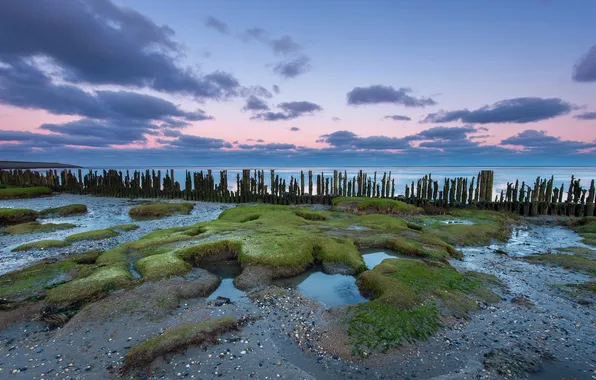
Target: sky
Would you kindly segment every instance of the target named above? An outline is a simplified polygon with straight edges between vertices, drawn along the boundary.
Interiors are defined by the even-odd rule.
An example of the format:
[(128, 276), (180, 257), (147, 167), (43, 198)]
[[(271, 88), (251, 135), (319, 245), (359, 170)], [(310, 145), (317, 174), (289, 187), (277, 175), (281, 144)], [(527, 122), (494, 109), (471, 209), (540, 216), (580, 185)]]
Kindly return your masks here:
[(351, 166), (388, 165), (395, 166), (440, 165), (596, 166), (596, 29), (594, 0), (466, 0), (450, 1), (428, 0), (303, 0), (299, 1), (261, 0), (8, 0), (0, 2), (0, 160), (52, 161), (89, 166)]

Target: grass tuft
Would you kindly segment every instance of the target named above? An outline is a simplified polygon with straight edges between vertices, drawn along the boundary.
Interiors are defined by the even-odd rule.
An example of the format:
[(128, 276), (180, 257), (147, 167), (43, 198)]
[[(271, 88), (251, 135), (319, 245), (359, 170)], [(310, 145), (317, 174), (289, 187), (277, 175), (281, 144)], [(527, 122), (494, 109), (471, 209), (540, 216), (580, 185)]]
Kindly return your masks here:
[(134, 224), (122, 224), (120, 225), (116, 225), (109, 228), (111, 230), (119, 230), (124, 232), (128, 232), (139, 229), (140, 228), (138, 225)]
[(28, 223), (24, 223), (5, 228), (4, 230), (0, 231), (1, 233), (10, 234), (21, 234), (44, 233), (53, 232), (55, 231), (76, 228), (76, 225), (68, 223), (63, 223), (55, 224), (51, 223), (43, 224), (36, 222), (30, 222)]
[(20, 245), (11, 250), (14, 252), (21, 251), (26, 251), (30, 250), (39, 249), (44, 250), (42, 249), (61, 248), (66, 247), (71, 245), (71, 243), (60, 240), (42, 240)]
[(168, 202), (148, 202), (132, 208), (129, 212), (129, 215), (134, 218), (165, 217), (180, 214), (188, 215), (194, 207), (193, 203), (184, 202), (180, 203)]
[(83, 204), (70, 204), (72, 205), (60, 206), (62, 207), (51, 208), (45, 209), (39, 212), (39, 216), (59, 216), (61, 217), (87, 213), (87, 206)]
[(45, 196), (49, 196), (52, 194), (52, 190), (46, 187), (9, 187), (5, 188), (0, 188), (0, 200), (13, 199), (23, 199), (41, 197)]
[(125, 373), (134, 368), (141, 368), (149, 365), (156, 359), (169, 353), (182, 350), (192, 345), (211, 344), (217, 344), (217, 335), (230, 331), (239, 329), (239, 324), (233, 317), (224, 317), (216, 319), (198, 323), (176, 326), (170, 329), (162, 335), (150, 339), (129, 350), (125, 357), (122, 372)]
[(35, 221), (38, 217), (38, 213), (36, 211), (27, 209), (1, 208), (0, 209), (0, 225), (5, 225), (18, 224)]
[(377, 213), (397, 215), (407, 215), (420, 214), (424, 211), (422, 208), (400, 201), (391, 199), (383, 198), (351, 197), (337, 197), (332, 200), (333, 205), (342, 210), (350, 212), (365, 213)]
[(585, 273), (591, 276), (596, 276), (596, 260), (589, 259), (581, 254), (542, 254), (540, 255), (527, 256), (521, 259), (530, 263), (539, 264), (543, 264), (561, 267), (565, 269), (572, 270)]
[(110, 229), (101, 229), (99, 230), (94, 230), (71, 235), (65, 238), (65, 241), (70, 243), (75, 242), (89, 240), (100, 240), (117, 236), (119, 235), (119, 233)]

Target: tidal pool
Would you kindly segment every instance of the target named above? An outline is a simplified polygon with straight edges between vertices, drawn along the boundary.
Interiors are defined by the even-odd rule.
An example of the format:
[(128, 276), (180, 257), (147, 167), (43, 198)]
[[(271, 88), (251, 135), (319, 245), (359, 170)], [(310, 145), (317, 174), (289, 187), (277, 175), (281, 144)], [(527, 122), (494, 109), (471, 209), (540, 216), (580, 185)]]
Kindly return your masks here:
[(381, 263), (383, 260), (393, 258), (402, 258), (407, 257), (396, 252), (392, 250), (383, 249), (379, 249), (373, 248), (375, 249), (365, 249), (360, 251), (364, 260), (367, 269), (372, 269)]
[(338, 274), (332, 275), (324, 273), (318, 268), (314, 268), (300, 275), (289, 278), (275, 280), (274, 284), (281, 287), (286, 287), (295, 288), (307, 297), (320, 302), (329, 307), (335, 307), (345, 305), (367, 302), (368, 300), (361, 295), (357, 286), (355, 277), (348, 275), (342, 275)]
[(200, 266), (202, 268), (220, 277), (222, 280), (219, 287), (206, 299), (211, 300), (221, 297), (229, 298), (231, 300), (239, 300), (246, 297), (246, 293), (236, 288), (233, 283), (233, 279), (239, 275), (242, 270), (240, 264), (235, 260), (230, 260), (226, 261), (214, 261)]

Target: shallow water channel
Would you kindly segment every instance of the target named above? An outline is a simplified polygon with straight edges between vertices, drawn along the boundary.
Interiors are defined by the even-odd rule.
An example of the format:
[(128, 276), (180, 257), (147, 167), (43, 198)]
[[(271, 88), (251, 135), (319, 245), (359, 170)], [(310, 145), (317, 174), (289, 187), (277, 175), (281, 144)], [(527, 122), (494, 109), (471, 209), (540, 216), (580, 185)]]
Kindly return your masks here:
[(216, 261), (201, 265), (201, 268), (205, 269), (221, 278), (221, 282), (217, 289), (213, 293), (209, 295), (208, 300), (213, 300), (219, 297), (224, 297), (234, 301), (245, 299), (246, 301), (246, 293), (236, 288), (233, 283), (233, 279), (240, 274), (242, 270), (240, 264), (235, 260), (227, 260), (225, 261)]

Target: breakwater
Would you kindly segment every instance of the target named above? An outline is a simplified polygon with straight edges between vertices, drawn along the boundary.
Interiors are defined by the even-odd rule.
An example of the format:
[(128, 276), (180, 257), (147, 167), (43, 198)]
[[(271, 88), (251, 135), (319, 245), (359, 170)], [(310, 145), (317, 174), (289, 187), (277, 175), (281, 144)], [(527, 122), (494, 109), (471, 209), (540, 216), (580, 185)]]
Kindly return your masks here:
[(0, 183), (17, 186), (46, 186), (57, 192), (102, 196), (136, 198), (182, 199), (198, 201), (233, 203), (262, 202), (272, 204), (331, 204), (333, 198), (340, 196), (398, 199), (408, 203), (429, 207), (471, 207), (516, 213), (522, 215), (548, 215), (593, 216), (596, 191), (593, 179), (587, 187), (572, 176), (567, 184), (554, 184), (554, 177), (546, 178), (539, 177), (532, 183), (515, 180), (507, 183), (506, 188), (493, 195), (494, 170), (481, 170), (477, 176), (436, 179), (430, 174), (424, 176), (401, 189), (397, 189), (391, 172), (369, 174), (360, 169), (355, 175), (348, 176), (347, 171), (334, 170), (330, 172), (301, 171), (299, 175), (290, 177), (289, 181), (271, 171), (245, 169), (236, 174), (235, 183), (230, 184), (227, 170), (186, 171), (183, 183), (174, 177), (174, 170), (160, 170), (130, 171), (114, 170), (90, 171), (64, 169), (60, 171), (0, 170)]

